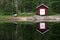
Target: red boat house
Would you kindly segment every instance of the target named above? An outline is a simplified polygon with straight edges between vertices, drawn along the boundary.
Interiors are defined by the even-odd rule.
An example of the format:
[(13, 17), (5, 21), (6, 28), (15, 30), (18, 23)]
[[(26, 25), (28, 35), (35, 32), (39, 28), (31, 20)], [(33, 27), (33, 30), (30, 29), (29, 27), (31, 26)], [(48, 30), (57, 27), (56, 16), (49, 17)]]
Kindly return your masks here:
[(47, 15), (48, 13), (48, 7), (42, 3), (42, 4), (36, 7), (38, 11), (38, 15)]

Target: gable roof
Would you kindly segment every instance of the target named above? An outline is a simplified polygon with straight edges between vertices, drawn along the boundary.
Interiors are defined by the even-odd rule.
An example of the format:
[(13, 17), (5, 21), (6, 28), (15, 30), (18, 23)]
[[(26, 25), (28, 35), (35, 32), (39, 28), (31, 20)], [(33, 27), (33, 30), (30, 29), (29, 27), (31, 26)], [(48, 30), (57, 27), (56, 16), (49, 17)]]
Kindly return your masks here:
[(37, 8), (43, 5), (44, 6), (47, 8), (49, 7), (47, 6), (42, 3), (41, 5), (40, 3), (40, 5), (35, 8)]

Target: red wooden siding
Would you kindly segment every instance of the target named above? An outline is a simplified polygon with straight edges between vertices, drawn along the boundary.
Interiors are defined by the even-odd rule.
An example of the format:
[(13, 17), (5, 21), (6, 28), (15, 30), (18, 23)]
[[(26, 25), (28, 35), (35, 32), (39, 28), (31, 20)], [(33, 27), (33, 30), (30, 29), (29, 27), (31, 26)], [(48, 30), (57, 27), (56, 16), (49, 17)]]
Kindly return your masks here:
[(38, 7), (38, 15), (40, 15), (40, 9), (45, 9), (45, 15), (49, 14), (48, 13), (48, 8), (44, 7), (46, 6), (40, 5), (42, 6)]
[(39, 22), (38, 25), (38, 30), (41, 32), (43, 32), (49, 29), (48, 28), (47, 22), (45, 22), (45, 29), (40, 29), (40, 23), (42, 22)]

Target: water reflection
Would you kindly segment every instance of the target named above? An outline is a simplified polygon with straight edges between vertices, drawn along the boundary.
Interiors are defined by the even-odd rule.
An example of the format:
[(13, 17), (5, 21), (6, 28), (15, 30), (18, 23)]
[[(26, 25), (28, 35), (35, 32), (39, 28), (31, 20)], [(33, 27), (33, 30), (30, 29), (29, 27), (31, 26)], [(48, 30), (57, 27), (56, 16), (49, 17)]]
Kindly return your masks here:
[[(21, 34), (18, 35), (22, 36), (21, 40), (42, 40), (42, 35), (40, 33), (35, 30), (37, 29), (38, 26), (37, 25), (36, 23), (33, 23), (33, 24), (20, 24), (20, 30), (22, 30), (22, 31), (20, 31)], [(55, 33), (54, 30), (56, 31), (56, 30), (58, 31), (60, 31), (60, 30), (57, 30), (58, 27), (60, 29), (58, 25), (59, 25), (60, 23), (53, 23), (52, 21), (51, 23), (48, 23), (49, 31), (47, 33), (46, 32), (44, 38), (45, 40), (55, 40), (58, 39), (59, 40), (59, 38), (58, 38), (59, 36), (56, 36), (56, 35), (60, 35), (60, 32), (58, 32), (59, 34)], [(53, 34), (56, 34), (56, 35)], [(54, 37), (56, 37), (54, 38)], [(57, 38), (55, 39), (55, 38)], [(23, 36), (22, 35), (23, 35)], [(53, 35), (54, 35), (54, 36)]]
[(49, 29), (48, 26), (47, 22), (39, 22), (37, 23), (38, 27), (37, 31), (41, 33), (41, 34), (45, 34), (48, 30)]
[[(37, 27), (37, 24), (35, 23), (18, 23), (19, 28), (18, 31), (18, 39), (21, 40), (42, 40), (42, 35), (38, 32), (36, 31)], [(0, 23), (0, 40), (15, 40), (15, 39), (16, 33), (15, 35), (16, 29), (16, 25), (13, 23), (8, 23), (10, 22), (6, 23)], [(47, 40), (60, 40), (59, 36), (60, 38), (60, 23), (54, 23), (50, 22), (52, 23), (48, 23), (49, 31), (46, 33), (45, 34), (44, 39)]]
[(6, 23), (0, 23), (0, 40), (15, 40), (15, 27), (14, 23), (8, 23), (10, 22)]

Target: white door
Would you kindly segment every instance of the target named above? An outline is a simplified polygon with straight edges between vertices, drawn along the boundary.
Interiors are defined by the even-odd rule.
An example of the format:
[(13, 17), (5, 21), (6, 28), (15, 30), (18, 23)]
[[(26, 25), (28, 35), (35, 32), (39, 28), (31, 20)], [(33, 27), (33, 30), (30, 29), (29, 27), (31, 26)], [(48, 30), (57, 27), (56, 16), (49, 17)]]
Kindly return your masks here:
[(45, 23), (40, 23), (40, 29), (45, 29)]
[(40, 15), (45, 15), (45, 9), (40, 9)]

